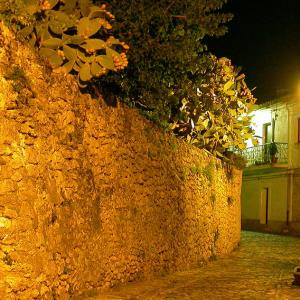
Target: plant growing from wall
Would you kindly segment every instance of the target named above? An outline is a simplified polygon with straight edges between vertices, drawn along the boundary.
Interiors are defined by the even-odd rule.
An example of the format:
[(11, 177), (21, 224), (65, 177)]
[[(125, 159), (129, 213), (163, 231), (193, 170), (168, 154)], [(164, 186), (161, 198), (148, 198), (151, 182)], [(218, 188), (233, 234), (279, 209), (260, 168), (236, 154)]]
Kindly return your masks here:
[(247, 158), (246, 158), (242, 155), (241, 154), (230, 151), (227, 151), (223, 154), (225, 155), (228, 166), (228, 167), (233, 166), (239, 170), (243, 170), (246, 167), (247, 163)]
[(204, 167), (202, 171), (202, 174), (206, 177), (210, 184), (211, 184), (214, 177), (214, 170), (215, 166), (213, 162), (211, 161), (210, 161), (207, 166)]
[(216, 200), (216, 196), (214, 192), (212, 192), (212, 194), (210, 196), (210, 202), (213, 208), (215, 207)]
[(86, 0), (70, 0), (66, 1), (54, 0), (13, 0), (0, 6), (0, 15), (5, 16), (5, 20), (16, 29), (19, 38), (28, 40), (30, 44), (39, 47), (39, 54), (48, 60), (53, 68), (58, 68), (66, 73), (72, 72), (77, 75), (79, 84), (88, 82), (93, 78), (100, 77), (108, 73), (108, 71), (119, 71), (125, 68), (128, 63), (126, 55), (128, 45), (115, 38), (110, 32), (112, 28), (111, 22), (115, 17), (107, 10), (105, 5), (99, 6), (92, 5), (92, 1)]
[(24, 71), (18, 66), (13, 66), (4, 76), (4, 78), (8, 80), (12, 80), (13, 82), (12, 86), (15, 92), (19, 93), (23, 88), (30, 87), (30, 83)]
[(202, 170), (201, 166), (200, 166), (196, 164), (195, 164), (190, 167), (190, 171), (192, 175), (200, 175), (202, 171)]
[(234, 202), (234, 198), (232, 196), (228, 196), (227, 198), (227, 202), (229, 206), (233, 205)]

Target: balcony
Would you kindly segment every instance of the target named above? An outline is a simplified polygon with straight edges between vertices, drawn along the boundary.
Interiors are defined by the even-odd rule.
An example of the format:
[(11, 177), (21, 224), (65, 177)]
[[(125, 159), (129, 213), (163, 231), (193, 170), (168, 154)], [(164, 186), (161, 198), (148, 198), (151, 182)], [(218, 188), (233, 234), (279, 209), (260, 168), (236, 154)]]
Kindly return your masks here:
[[(271, 143), (251, 147), (241, 151), (240, 154), (246, 158), (247, 159), (247, 163), (246, 167), (263, 165), (270, 164), (274, 163), (271, 158), (270, 151)], [(287, 164), (288, 162), (288, 144), (286, 143), (275, 143), (277, 147), (277, 152), (275, 156), (277, 159), (276, 164)]]

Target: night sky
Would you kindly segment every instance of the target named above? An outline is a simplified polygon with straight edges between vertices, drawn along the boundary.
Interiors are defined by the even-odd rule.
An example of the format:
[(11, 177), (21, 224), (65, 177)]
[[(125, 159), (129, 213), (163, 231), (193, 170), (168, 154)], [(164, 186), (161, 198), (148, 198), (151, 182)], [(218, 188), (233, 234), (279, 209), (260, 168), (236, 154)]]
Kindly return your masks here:
[(231, 59), (234, 65), (242, 66), (242, 72), (246, 74), (246, 82), (250, 88), (257, 87), (253, 93), (258, 98), (258, 102), (263, 102), (299, 89), (300, 83), (300, 0), (232, 0), (226, 5), (225, 9), (232, 12), (235, 16), (228, 26), (230, 31), (223, 37), (210, 39), (206, 41), (210, 51), (219, 57), (225, 56)]

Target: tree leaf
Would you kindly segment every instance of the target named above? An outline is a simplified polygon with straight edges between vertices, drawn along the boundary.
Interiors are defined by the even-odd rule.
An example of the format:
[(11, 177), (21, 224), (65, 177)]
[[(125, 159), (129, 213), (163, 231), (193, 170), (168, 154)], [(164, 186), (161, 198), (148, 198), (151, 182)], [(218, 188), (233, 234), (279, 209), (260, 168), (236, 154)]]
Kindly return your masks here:
[(80, 73), (79, 72), (82, 66), (80, 66), (76, 63), (78, 62), (76, 61), (73, 66), (73, 68), (76, 72)]
[(21, 30), (17, 32), (18, 37), (21, 38), (27, 38), (33, 31), (33, 26), (31, 25), (32, 26), (27, 26), (22, 29)]
[(87, 86), (87, 84), (83, 84), (80, 79), (80, 77), (78, 74), (77, 78), (77, 82), (80, 88), (86, 88)]
[(233, 90), (227, 90), (226, 89), (225, 94), (229, 96), (234, 96), (235, 95), (235, 91)]
[(85, 63), (81, 68), (79, 72), (79, 76), (80, 80), (85, 81), (87, 81), (91, 79), (92, 77), (91, 72), (90, 65), (89, 63)]
[(77, 27), (77, 31), (78, 35), (82, 36), (86, 38), (91, 36), (97, 33), (100, 28), (99, 23), (99, 19), (91, 19), (88, 17), (84, 17), (80, 19), (78, 24)]
[(61, 45), (62, 47), (63, 41), (61, 39), (57, 38), (52, 38), (42, 41), (42, 46), (53, 49), (56, 49), (60, 47)]
[(29, 43), (30, 46), (34, 47), (36, 43), (37, 39), (36, 36), (37, 35), (33, 33), (30, 38)]
[(50, 5), (49, 9), (53, 9), (53, 8), (58, 2), (58, 0), (47, 0)]
[(231, 80), (226, 83), (225, 84), (223, 89), (224, 91), (225, 92), (231, 88), (233, 86), (234, 82), (234, 81)]
[(75, 60), (71, 60), (69, 61), (63, 65), (62, 64), (62, 68), (63, 68), (65, 73), (67, 73), (71, 72), (75, 63)]
[(109, 42), (113, 45), (119, 45), (121, 43), (120, 40), (113, 37), (110, 37)]
[(79, 45), (83, 43), (85, 39), (84, 37), (76, 35), (72, 36), (71, 35), (63, 34), (62, 38), (65, 44), (68, 44)]
[(62, 10), (69, 14), (73, 13), (76, 7), (77, 1), (78, 0), (66, 0), (68, 1), (64, 1), (64, 7), (63, 5)]
[[(25, 3), (24, 7), (23, 5), (25, 11), (30, 15), (32, 15), (40, 11), (40, 6), (39, 6), (37, 1), (35, 0), (28, 0), (24, 1)], [(9, 2), (8, 0), (7, 2)]]
[(73, 60), (75, 61), (77, 57), (77, 51), (74, 49), (66, 45), (63, 46), (63, 50), (65, 57), (69, 60)]
[[(62, 26), (70, 27), (74, 25), (74, 21), (71, 19), (70, 15), (67, 14), (63, 11), (53, 10), (51, 10), (47, 12), (47, 14), (49, 17), (50, 21), (53, 21), (58, 22), (62, 24)], [(69, 2), (68, 0), (67, 2)]]
[(100, 7), (95, 6), (91, 6), (90, 9), (89, 15), (87, 16), (91, 19), (98, 18), (104, 18), (106, 14), (105, 14), (104, 10), (99, 8)]
[(81, 15), (85, 17), (88, 16), (90, 8), (90, 1), (88, 0), (79, 0), (79, 5), (81, 13)]
[(114, 64), (112, 57), (109, 55), (101, 55), (96, 57), (97, 60), (102, 66), (103, 67), (110, 70), (114, 70), (115, 67)]
[(41, 48), (39, 52), (40, 55), (45, 58), (48, 59), (53, 68), (55, 68), (59, 67), (63, 63), (63, 59), (62, 57), (58, 55), (57, 51), (54, 50), (49, 48)]
[(106, 48), (106, 42), (104, 40), (98, 39), (87, 39), (86, 41), (85, 39), (85, 44), (81, 45), (82, 48), (86, 49), (90, 49), (97, 50)]
[(53, 21), (49, 22), (49, 27), (51, 31), (55, 34), (59, 35), (63, 35), (62, 34), (64, 30), (63, 25), (61, 23)]
[(93, 61), (91, 64), (91, 74), (96, 77), (100, 75), (102, 70), (103, 70), (103, 66), (102, 68), (97, 62)]

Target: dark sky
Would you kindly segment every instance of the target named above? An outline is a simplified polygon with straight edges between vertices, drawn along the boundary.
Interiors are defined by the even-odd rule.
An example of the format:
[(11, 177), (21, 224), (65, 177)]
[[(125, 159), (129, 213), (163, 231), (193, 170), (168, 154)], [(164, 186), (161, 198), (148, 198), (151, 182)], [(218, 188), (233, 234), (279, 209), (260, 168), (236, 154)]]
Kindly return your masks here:
[(257, 97), (259, 102), (263, 102), (285, 93), (291, 92), (300, 85), (300, 0), (231, 0), (226, 6), (226, 10), (231, 11), (235, 16), (228, 26), (230, 31), (223, 37), (206, 40), (210, 51), (219, 57), (225, 56), (231, 59), (234, 65), (241, 66), (243, 71), (246, 75), (246, 82), (250, 88), (257, 87), (253, 93)]

